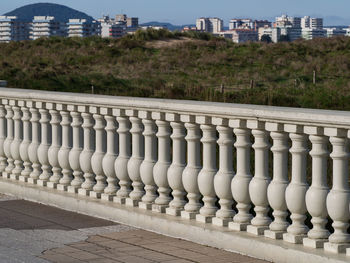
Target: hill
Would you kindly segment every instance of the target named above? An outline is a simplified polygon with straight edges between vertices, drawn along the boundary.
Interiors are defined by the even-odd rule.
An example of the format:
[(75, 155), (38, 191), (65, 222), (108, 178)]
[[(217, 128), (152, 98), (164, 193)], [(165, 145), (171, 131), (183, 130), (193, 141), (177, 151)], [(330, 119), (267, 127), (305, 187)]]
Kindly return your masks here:
[(85, 19), (89, 21), (93, 21), (93, 18), (84, 13), (68, 7), (63, 5), (48, 3), (39, 3), (35, 4), (32, 4), (21, 7), (14, 10), (3, 15), (10, 16), (16, 16), (23, 20), (27, 21), (31, 21), (34, 16), (53, 16), (59, 21), (64, 22), (68, 22), (68, 20), (73, 18), (80, 19)]
[[(115, 40), (96, 38), (61, 38), (39, 39), (34, 41), (14, 42), (0, 45), (0, 79), (8, 80), (8, 87), (91, 93), (92, 84), (96, 93), (113, 95), (218, 101), (253, 104), (346, 110), (350, 110), (350, 37), (342, 37), (272, 44), (260, 43), (237, 44), (202, 33), (195, 32), (181, 33), (174, 33), (164, 30), (148, 30), (146, 31), (137, 31), (135, 35)], [(314, 70), (316, 75), (314, 84), (313, 77)]]

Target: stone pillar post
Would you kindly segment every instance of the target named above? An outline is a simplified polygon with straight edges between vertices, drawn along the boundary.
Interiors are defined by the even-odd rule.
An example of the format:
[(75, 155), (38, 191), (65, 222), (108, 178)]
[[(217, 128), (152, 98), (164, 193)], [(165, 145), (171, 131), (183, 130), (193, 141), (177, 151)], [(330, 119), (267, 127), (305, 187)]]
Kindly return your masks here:
[[(22, 121), (23, 123), (23, 138), (22, 142), (20, 146), (20, 154), (21, 158), (23, 161), (24, 168), (21, 172), (21, 175), (19, 176), (19, 180), (26, 183), (32, 171), (32, 165), (29, 158), (28, 149), (31, 142), (32, 135), (31, 131), (30, 114), (29, 110), (26, 106), (25, 102), (20, 100), (19, 105), (20, 107), (21, 105), (21, 110), (23, 113)], [(1, 122), (0, 125), (1, 127)]]
[(306, 156), (308, 152), (307, 145), (307, 136), (303, 132), (303, 127), (295, 125), (285, 125), (285, 131), (289, 132), (289, 135), (292, 141), (292, 145), (290, 152), (292, 156), (292, 179), (286, 190), (286, 198), (287, 206), (291, 214), (292, 224), (287, 229), (287, 233), (283, 234), (283, 240), (290, 243), (298, 244), (302, 243), (309, 229), (305, 224), (306, 214), (307, 211), (306, 206), (305, 196), (308, 189), (308, 185), (306, 181)]
[(125, 112), (130, 117), (130, 121), (132, 125), (130, 132), (132, 136), (132, 154), (127, 167), (129, 176), (132, 181), (133, 191), (129, 194), (129, 198), (126, 199), (126, 205), (131, 206), (138, 206), (138, 204), (145, 193), (144, 189), (144, 185), (141, 180), (140, 173), (140, 167), (143, 161), (144, 157), (144, 137), (142, 136), (143, 128), (142, 122), (140, 118), (138, 118), (138, 111), (134, 110), (129, 110)]
[(84, 131), (84, 145), (83, 150), (80, 155), (79, 160), (81, 169), (83, 172), (84, 181), (81, 186), (78, 190), (78, 194), (82, 195), (89, 196), (90, 190), (91, 192), (95, 183), (95, 176), (92, 169), (91, 160), (93, 154), (95, 150), (95, 136), (93, 128), (94, 122), (90, 113), (88, 107), (81, 107), (81, 106), (77, 108), (79, 112), (82, 112), (83, 124), (82, 126)]
[(182, 175), (184, 170), (186, 166), (186, 142), (184, 138), (186, 134), (184, 124), (180, 120), (180, 115), (176, 114), (166, 114), (166, 120), (169, 121), (173, 131), (171, 135), (172, 142), (172, 162), (167, 172), (167, 176), (169, 184), (172, 190), (173, 200), (169, 203), (169, 207), (166, 209), (166, 213), (170, 215), (176, 216), (180, 216), (181, 211), (183, 210), (186, 203), (184, 199), (185, 193), (183, 184), (182, 179)]
[(11, 104), (10, 106), (8, 100), (6, 100), (7, 105), (5, 106), (7, 113), (5, 117), (7, 120), (7, 136), (4, 142), (4, 152), (6, 156), (7, 160), (7, 165), (4, 172), (2, 174), (4, 178), (10, 178), (11, 173), (12, 175), (12, 171), (15, 167), (14, 164), (14, 160), (11, 153), (11, 145), (14, 139), (14, 124), (13, 117), (14, 115)]
[(236, 149), (237, 161), (237, 169), (236, 174), (233, 179), (231, 183), (231, 189), (234, 200), (237, 202), (236, 209), (237, 207), (238, 212), (233, 218), (233, 222), (229, 222), (229, 228), (236, 231), (246, 231), (247, 227), (250, 223), (253, 216), (250, 214), (251, 202), (249, 192), (249, 184), (252, 178), (250, 170), (250, 162), (251, 144), (250, 137), (251, 133), (247, 126), (246, 121), (238, 120), (230, 120), (229, 125), (230, 127), (234, 128), (234, 133), (236, 137), (236, 141), (234, 145)]
[(196, 215), (196, 220), (203, 223), (211, 223), (212, 219), (215, 215), (218, 209), (215, 204), (217, 200), (215, 191), (214, 186), (214, 177), (217, 172), (216, 163), (216, 141), (217, 139), (215, 126), (212, 125), (211, 118), (207, 117), (198, 116), (195, 121), (199, 124), (203, 134), (201, 141), (203, 146), (203, 167), (198, 175), (198, 184), (200, 192), (203, 196), (203, 200), (204, 204), (200, 209), (200, 213)]
[(165, 113), (153, 112), (152, 117), (156, 122), (157, 128), (158, 126), (158, 131), (156, 135), (158, 139), (158, 160), (153, 169), (154, 180), (158, 188), (157, 190), (159, 195), (152, 206), (152, 211), (161, 213), (165, 213), (166, 209), (169, 205), (171, 198), (169, 195), (171, 191), (168, 181), (167, 176), (167, 171), (171, 164), (170, 155), (170, 137), (171, 133), (170, 128), (170, 124), (165, 119)]
[(4, 143), (6, 139), (7, 135), (7, 122), (5, 118), (6, 114), (5, 106), (4, 105), (0, 105), (0, 173), (1, 177), (3, 172), (4, 172), (7, 165), (7, 158), (5, 154), (4, 147)]
[(118, 189), (119, 191), (118, 178), (116, 177), (115, 166), (115, 161), (118, 156), (118, 149), (119, 151), (118, 142), (119, 144), (118, 137), (116, 119), (112, 114), (112, 109), (106, 108), (101, 108), (100, 110), (104, 117), (107, 123), (105, 128), (107, 135), (107, 151), (102, 161), (103, 171), (107, 178), (107, 186), (104, 190), (104, 192), (101, 196), (101, 200), (112, 201), (116, 193)]
[(228, 224), (232, 219), (235, 214), (234, 210), (232, 208), (233, 204), (233, 200), (231, 188), (231, 183), (234, 176), (233, 165), (233, 153), (232, 149), (233, 143), (233, 132), (232, 128), (228, 127), (228, 120), (220, 118), (213, 118), (213, 124), (218, 125), (217, 130), (219, 133), (219, 138), (217, 142), (219, 146), (219, 170), (216, 174), (214, 178), (214, 186), (216, 194), (219, 198), (220, 209), (216, 212), (216, 216), (212, 220), (212, 224), (219, 226), (228, 226)]
[(152, 205), (157, 197), (156, 190), (157, 188), (155, 184), (153, 174), (153, 170), (154, 166), (157, 161), (157, 150), (156, 129), (155, 122), (152, 120), (150, 112), (140, 111), (139, 114), (139, 118), (141, 118), (144, 126), (144, 130), (143, 134), (145, 142), (145, 156), (143, 161), (140, 167), (140, 176), (145, 186), (145, 194), (142, 198), (142, 202), (139, 203), (139, 208), (151, 210)]
[(188, 115), (181, 115), (181, 121), (185, 122), (185, 125), (187, 132), (185, 139), (187, 142), (187, 165), (184, 170), (182, 176), (182, 180), (184, 188), (187, 193), (187, 197), (188, 201), (184, 207), (184, 211), (181, 211), (181, 217), (187, 219), (194, 219), (199, 212), (202, 205), (199, 201), (201, 197), (199, 190), (198, 183), (198, 175), (202, 168), (200, 160), (200, 139), (201, 137), (199, 125), (195, 123), (195, 117)]
[(14, 160), (14, 163), (15, 167), (12, 171), (12, 173), (9, 177), (13, 180), (18, 180), (21, 173), (23, 169), (23, 161), (21, 160), (20, 153), (20, 146), (22, 142), (23, 134), (23, 127), (21, 119), (22, 118), (22, 114), (21, 110), (16, 101), (13, 107), (12, 108), (14, 112), (13, 120), (14, 122), (14, 138), (12, 143), (11, 144), (11, 155)]
[(286, 189), (289, 183), (288, 174), (288, 152), (289, 148), (288, 141), (288, 134), (284, 132), (283, 124), (273, 123), (266, 123), (266, 129), (271, 132), (270, 135), (273, 141), (273, 145), (271, 149), (273, 153), (273, 179), (268, 187), (268, 201), (270, 205), (273, 210), (274, 221), (269, 225), (269, 229), (264, 232), (264, 236), (274, 239), (283, 239), (283, 233), (285, 233), (289, 224), (286, 219), (288, 215), (286, 202), (285, 197)]
[(349, 140), (346, 131), (342, 129), (333, 128), (325, 128), (325, 135), (330, 136), (330, 140), (333, 149), (330, 156), (333, 161), (333, 186), (327, 197), (326, 202), (327, 208), (329, 215), (333, 221), (334, 232), (329, 237), (329, 242), (324, 244), (324, 249), (329, 252), (337, 253), (341, 253), (345, 252), (346, 248), (350, 249), (350, 234), (348, 233), (350, 213), (349, 208), (350, 199), (348, 162), (349, 162)]
[(305, 132), (310, 134), (309, 138), (312, 144), (312, 149), (310, 153), (312, 157), (312, 184), (306, 194), (306, 202), (307, 210), (312, 217), (311, 222), (313, 224), (313, 228), (308, 233), (308, 238), (303, 239), (304, 246), (315, 248), (323, 248), (324, 243), (327, 241), (330, 234), (326, 227), (328, 214), (327, 212), (326, 201), (329, 190), (327, 183), (327, 162), (329, 155), (327, 144), (328, 144), (328, 138), (323, 135), (323, 128), (313, 127), (305, 127)]
[(119, 135), (119, 154), (115, 162), (115, 169), (116, 175), (119, 180), (120, 189), (118, 190), (116, 195), (113, 200), (120, 204), (125, 204), (126, 197), (127, 199), (131, 191), (131, 181), (128, 172), (127, 168), (131, 153), (130, 128), (130, 123), (129, 119), (126, 115), (124, 110), (116, 109), (114, 111), (114, 115), (117, 116), (117, 119), (119, 126), (117, 131)]

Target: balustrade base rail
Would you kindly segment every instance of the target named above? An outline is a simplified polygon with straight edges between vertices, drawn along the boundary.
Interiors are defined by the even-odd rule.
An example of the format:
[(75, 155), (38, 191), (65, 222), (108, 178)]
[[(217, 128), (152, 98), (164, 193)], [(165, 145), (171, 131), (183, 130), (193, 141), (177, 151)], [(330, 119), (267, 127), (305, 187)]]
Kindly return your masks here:
[(317, 249), (307, 248), (302, 245), (291, 244), (259, 236), (252, 235), (246, 232), (240, 232), (222, 228), (209, 224), (200, 223), (194, 220), (188, 220), (173, 216), (154, 212), (99, 199), (95, 199), (72, 193), (63, 192), (56, 189), (52, 189), (8, 179), (0, 178), (0, 193), (11, 195), (27, 200), (61, 208), (66, 210), (101, 218), (128, 225), (169, 236), (179, 238), (225, 250), (251, 256), (256, 258), (273, 262), (289, 263), (327, 263), (348, 262), (349, 258), (344, 254), (335, 254), (326, 252), (322, 249)]

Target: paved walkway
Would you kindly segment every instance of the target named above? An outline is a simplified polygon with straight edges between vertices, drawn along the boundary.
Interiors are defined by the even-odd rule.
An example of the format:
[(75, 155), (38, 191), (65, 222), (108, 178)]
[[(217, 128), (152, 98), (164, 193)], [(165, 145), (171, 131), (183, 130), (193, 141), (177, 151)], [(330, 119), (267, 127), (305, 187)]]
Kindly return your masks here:
[(179, 263), (186, 262), (227, 262), (260, 263), (266, 262), (248, 257), (200, 245), (190, 242), (157, 234), (104, 220), (78, 214), (51, 207), (0, 195), (0, 261), (9, 263), (14, 262), (60, 262), (64, 263), (89, 262), (120, 262), (135, 263), (140, 262), (144, 263), (153, 262)]

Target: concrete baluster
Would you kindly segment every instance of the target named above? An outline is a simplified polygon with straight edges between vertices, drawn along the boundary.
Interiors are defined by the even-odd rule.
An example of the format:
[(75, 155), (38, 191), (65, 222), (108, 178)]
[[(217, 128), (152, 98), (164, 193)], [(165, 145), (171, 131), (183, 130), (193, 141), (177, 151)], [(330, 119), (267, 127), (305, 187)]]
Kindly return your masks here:
[(185, 122), (185, 126), (187, 130), (187, 134), (185, 138), (187, 142), (187, 165), (184, 170), (182, 176), (182, 180), (184, 188), (187, 193), (187, 197), (188, 201), (184, 207), (184, 211), (181, 211), (181, 217), (187, 219), (194, 219), (199, 212), (202, 205), (199, 201), (201, 197), (198, 185), (198, 175), (202, 168), (200, 160), (200, 139), (201, 137), (199, 125), (195, 123), (195, 117), (187, 115), (181, 115), (181, 121)]
[(118, 190), (116, 195), (112, 201), (116, 202), (120, 204), (125, 204), (126, 197), (127, 199), (131, 191), (131, 181), (128, 172), (127, 168), (131, 153), (130, 130), (130, 122), (128, 118), (125, 114), (125, 110), (115, 109), (114, 111), (114, 115), (117, 116), (117, 121), (119, 126), (117, 131), (119, 135), (119, 154), (115, 162), (115, 167), (116, 175), (119, 180), (120, 189)]
[(170, 124), (165, 119), (165, 113), (152, 112), (152, 117), (156, 122), (157, 128), (158, 126), (158, 131), (156, 135), (158, 139), (158, 160), (153, 169), (154, 180), (158, 188), (157, 190), (159, 195), (152, 206), (152, 211), (161, 213), (165, 213), (166, 209), (169, 205), (171, 198), (169, 195), (171, 191), (167, 177), (167, 171), (171, 164), (170, 147), (170, 134), (171, 136)]
[(31, 137), (32, 139), (31, 132), (30, 113), (24, 101), (20, 101), (18, 106), (21, 106), (21, 110), (23, 113), (22, 120), (21, 118), (23, 125), (23, 138), (22, 142), (20, 146), (20, 155), (21, 159), (23, 162), (24, 168), (21, 172), (21, 176), (20, 174), (19, 179), (21, 182), (27, 182), (31, 172), (32, 172), (31, 163), (29, 158), (28, 149), (31, 142)]
[(270, 179), (268, 168), (269, 160), (269, 151), (270, 147), (269, 140), (269, 132), (265, 130), (265, 123), (257, 121), (247, 121), (247, 127), (252, 129), (252, 133), (254, 137), (254, 142), (253, 146), (255, 153), (255, 173), (249, 185), (249, 192), (252, 202), (255, 206), (254, 211), (256, 212), (256, 216), (251, 220), (251, 225), (247, 225), (247, 232), (256, 235), (263, 235), (265, 230), (269, 229), (269, 226), (271, 222), (271, 218), (268, 216), (269, 208), (269, 204), (267, 194), (267, 190), (271, 180)]
[(41, 166), (39, 162), (38, 155), (38, 149), (40, 144), (41, 136), (41, 131), (40, 122), (39, 124), (40, 117), (39, 112), (37, 108), (35, 108), (35, 103), (31, 101), (27, 102), (27, 106), (30, 110), (31, 114), (31, 118), (30, 120), (32, 128), (32, 140), (28, 148), (28, 153), (30, 161), (32, 164), (32, 171), (28, 179), (28, 182), (32, 184), (36, 184), (37, 180), (38, 180), (41, 173)]
[(23, 134), (23, 126), (21, 118), (22, 118), (22, 113), (20, 107), (16, 106), (19, 104), (18, 103), (17, 100), (12, 108), (14, 112), (13, 120), (14, 122), (14, 138), (11, 144), (11, 155), (14, 160), (14, 163), (15, 167), (12, 171), (10, 178), (13, 180), (18, 180), (21, 173), (23, 169), (23, 161), (21, 160), (20, 153), (20, 146), (22, 142)]
[(72, 105), (68, 105), (68, 110), (72, 118), (72, 124), (71, 122), (72, 132), (72, 138), (73, 140), (71, 149), (68, 156), (69, 160), (69, 164), (73, 172), (73, 179), (68, 187), (67, 191), (70, 193), (77, 193), (83, 182), (84, 182), (83, 173), (81, 169), (79, 159), (83, 149), (83, 134), (81, 113), (77, 111), (77, 106)]
[(4, 142), (4, 152), (6, 156), (7, 160), (7, 165), (4, 172), (2, 173), (3, 177), (8, 179), (12, 173), (12, 171), (15, 167), (14, 164), (14, 160), (11, 153), (11, 145), (14, 139), (14, 123), (13, 118), (14, 114), (11, 105), (9, 105), (10, 101), (6, 100), (7, 105), (5, 107), (7, 112), (5, 117), (7, 120), (7, 136)]
[(139, 112), (135, 110), (129, 110), (125, 112), (130, 117), (130, 121), (132, 125), (130, 132), (132, 136), (132, 154), (130, 159), (128, 163), (128, 173), (130, 178), (132, 182), (133, 191), (129, 194), (129, 198), (126, 199), (126, 205), (131, 206), (138, 206), (138, 204), (141, 200), (142, 197), (145, 193), (144, 189), (144, 185), (142, 182), (140, 175), (140, 167), (143, 161), (144, 157), (144, 137), (142, 136), (143, 128), (141, 119), (137, 117)]
[(157, 161), (157, 149), (156, 130), (156, 126), (154, 121), (152, 120), (150, 112), (140, 111), (139, 114), (139, 118), (141, 118), (144, 126), (144, 130), (143, 134), (145, 143), (145, 156), (143, 161), (140, 167), (140, 175), (141, 179), (145, 186), (145, 195), (141, 198), (142, 202), (139, 203), (139, 208), (146, 209), (151, 211), (152, 205), (157, 197), (156, 190), (157, 188), (154, 181), (153, 174), (153, 170), (154, 166)]
[(325, 128), (324, 132), (326, 136), (330, 136), (330, 140), (333, 149), (330, 156), (333, 161), (333, 186), (327, 197), (326, 202), (327, 208), (329, 215), (333, 221), (334, 232), (329, 237), (329, 242), (324, 244), (324, 249), (329, 252), (338, 253), (344, 253), (347, 249), (347, 254), (350, 255), (350, 235), (348, 232), (350, 215), (349, 206), (350, 201), (349, 178), (348, 164), (349, 160), (349, 140), (347, 137), (346, 131), (342, 129), (333, 128)]
[(60, 108), (60, 114), (62, 120), (60, 124), (62, 128), (62, 145), (58, 153), (58, 158), (59, 164), (62, 169), (63, 177), (59, 180), (59, 184), (57, 185), (57, 189), (61, 191), (67, 191), (70, 184), (73, 179), (73, 172), (70, 166), (69, 161), (69, 154), (72, 148), (72, 129), (71, 125), (72, 121), (70, 114), (67, 110), (67, 105), (60, 105), (59, 110)]
[(266, 123), (266, 130), (271, 131), (270, 135), (273, 141), (273, 145), (271, 149), (273, 153), (273, 179), (268, 187), (268, 201), (270, 205), (273, 210), (274, 221), (269, 225), (269, 229), (264, 231), (264, 235), (269, 238), (274, 239), (283, 239), (283, 233), (285, 233), (289, 225), (286, 219), (288, 215), (286, 202), (285, 197), (286, 189), (289, 183), (288, 174), (288, 152), (289, 148), (288, 139), (288, 134), (284, 132), (283, 124), (273, 123)]
[(236, 137), (236, 141), (233, 146), (236, 148), (237, 162), (237, 169), (236, 174), (233, 179), (231, 183), (231, 189), (234, 200), (237, 202), (236, 209), (237, 207), (238, 212), (233, 218), (233, 222), (229, 222), (229, 228), (236, 231), (246, 231), (247, 225), (249, 225), (251, 220), (253, 216), (250, 214), (251, 202), (249, 192), (249, 184), (252, 178), (250, 170), (250, 158), (251, 146), (250, 137), (251, 133), (248, 128), (247, 130), (246, 121), (240, 120), (230, 120), (229, 125), (230, 127), (234, 128), (234, 133)]
[(308, 189), (308, 185), (306, 181), (306, 157), (308, 152), (307, 145), (307, 136), (303, 132), (303, 127), (295, 125), (285, 125), (285, 131), (289, 132), (292, 142), (292, 146), (290, 150), (292, 157), (292, 176), (291, 181), (286, 190), (286, 198), (287, 206), (291, 214), (292, 224), (287, 229), (287, 233), (283, 234), (283, 240), (290, 243), (298, 244), (302, 244), (303, 240), (306, 236), (309, 229), (304, 222), (306, 218), (306, 211), (307, 213), (305, 196)]
[(166, 120), (169, 121), (173, 131), (171, 135), (172, 142), (172, 162), (167, 172), (167, 178), (172, 191), (173, 200), (169, 203), (169, 207), (166, 209), (166, 213), (170, 215), (176, 216), (180, 216), (181, 211), (183, 210), (186, 203), (184, 199), (185, 193), (183, 184), (182, 179), (182, 175), (184, 170), (186, 166), (186, 142), (184, 138), (186, 134), (184, 124), (180, 120), (180, 115), (170, 113), (166, 115)]
[(118, 156), (118, 149), (119, 151), (118, 142), (118, 134), (116, 131), (117, 128), (116, 119), (112, 114), (112, 110), (108, 108), (101, 108), (100, 110), (103, 115), (107, 123), (105, 128), (107, 135), (107, 152), (103, 158), (102, 163), (103, 171), (107, 178), (107, 186), (101, 196), (101, 199), (107, 201), (112, 201), (114, 196), (115, 196), (117, 191), (119, 190), (118, 179), (116, 176), (115, 167), (115, 161)]
[(104, 191), (107, 185), (106, 181), (106, 177), (103, 171), (103, 165), (102, 161), (106, 153), (106, 135), (105, 126), (106, 126), (104, 118), (99, 112), (99, 109), (91, 106), (90, 113), (93, 108), (93, 117), (95, 120), (94, 131), (95, 129), (95, 144), (96, 146), (95, 151), (91, 159), (92, 167), (93, 172), (95, 173), (95, 177), (96, 183), (93, 187), (93, 191), (90, 192), (90, 196), (96, 198), (101, 198), (101, 195)]
[(84, 139), (83, 150), (80, 155), (79, 160), (81, 169), (83, 172), (84, 181), (81, 186), (78, 190), (78, 194), (86, 196), (89, 196), (89, 194), (95, 184), (95, 177), (94, 173), (92, 169), (91, 158), (94, 153), (95, 149), (95, 134), (93, 128), (94, 122), (90, 113), (88, 107), (81, 107), (82, 106), (78, 107), (78, 112), (82, 112), (83, 123)]
[(56, 188), (62, 176), (62, 170), (58, 160), (58, 153), (60, 149), (62, 142), (62, 128), (60, 124), (61, 120), (61, 117), (59, 113), (56, 109), (56, 105), (50, 105), (46, 104), (47, 108), (51, 108), (49, 112), (51, 115), (51, 120), (50, 122), (52, 130), (52, 142), (50, 148), (49, 146), (48, 154), (48, 158), (49, 162), (52, 167), (52, 171), (53, 175), (50, 178), (48, 183), (47, 181), (47, 187), (52, 188)]
[(327, 160), (329, 156), (328, 146), (327, 148), (328, 138), (323, 135), (323, 128), (311, 127), (305, 127), (305, 133), (310, 134), (309, 138), (312, 144), (312, 149), (310, 153), (312, 160), (312, 184), (306, 194), (306, 206), (309, 213), (312, 217), (311, 222), (313, 224), (313, 228), (308, 233), (308, 238), (303, 239), (304, 246), (315, 248), (323, 248), (324, 243), (327, 241), (330, 234), (326, 228), (328, 212), (327, 214), (326, 200), (329, 190), (327, 183)]
[(198, 175), (198, 184), (200, 192), (203, 196), (203, 200), (204, 204), (200, 209), (200, 213), (196, 215), (196, 221), (204, 223), (211, 223), (212, 219), (215, 215), (218, 209), (215, 204), (217, 200), (214, 187), (214, 177), (217, 172), (216, 163), (216, 139), (217, 141), (215, 125), (214, 127), (211, 122), (211, 118), (207, 117), (198, 116), (195, 121), (199, 124), (203, 134), (201, 141), (203, 146), (203, 167)]
[(214, 178), (214, 186), (216, 194), (219, 198), (220, 209), (216, 212), (216, 216), (212, 220), (212, 224), (219, 226), (228, 226), (228, 224), (232, 219), (235, 213), (232, 207), (233, 205), (233, 199), (231, 189), (231, 183), (234, 176), (233, 165), (233, 154), (232, 150), (233, 142), (233, 132), (232, 128), (226, 126), (228, 125), (228, 119), (217, 118), (213, 118), (213, 124), (217, 125), (217, 130), (219, 133), (219, 138), (217, 142), (219, 146), (219, 169)]
[(5, 105), (0, 105), (0, 174), (2, 177), (2, 173), (4, 172), (7, 165), (7, 158), (5, 154), (4, 147), (4, 143), (6, 139), (7, 129), (7, 122), (5, 117), (6, 115)]
[(42, 103), (38, 102), (36, 107), (39, 107), (39, 111), (41, 116), (40, 118), (41, 130), (41, 142), (38, 149), (38, 158), (41, 165), (42, 172), (39, 177), (37, 184), (42, 186), (46, 186), (47, 183), (52, 175), (52, 168), (49, 162), (48, 153), (49, 148), (51, 144), (51, 128), (49, 123), (50, 121), (49, 111), (46, 108), (46, 107), (45, 103)]

